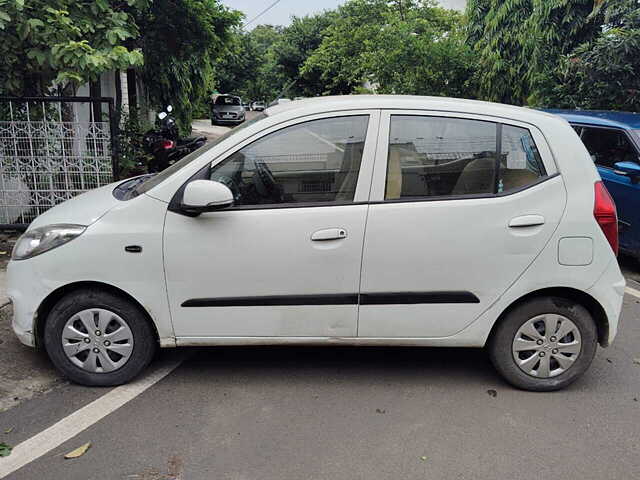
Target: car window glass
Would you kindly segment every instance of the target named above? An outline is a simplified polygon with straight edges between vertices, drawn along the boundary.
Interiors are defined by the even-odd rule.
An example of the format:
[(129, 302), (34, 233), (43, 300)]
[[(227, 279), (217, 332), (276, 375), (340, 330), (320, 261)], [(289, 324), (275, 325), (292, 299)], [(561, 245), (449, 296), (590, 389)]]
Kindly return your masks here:
[(541, 159), (532, 137), (527, 129), (508, 126), (502, 127), (501, 142), (497, 142), (501, 126), (493, 122), (443, 117), (411, 116), (393, 115), (391, 119), (385, 199), (448, 196), (459, 196), (508, 192), (534, 182), (545, 174)]
[(252, 206), (277, 204), (347, 202), (353, 201), (363, 152), (368, 119), (367, 114), (314, 120), (291, 126), (265, 136), (240, 150), (212, 169), (210, 178), (225, 184), (233, 191), (236, 206)]
[(508, 125), (502, 125), (502, 134), (499, 177), (497, 189), (498, 193), (507, 192), (518, 189), (522, 187), (535, 182), (540, 178), (546, 175), (541, 157), (530, 133), (527, 129)]
[(236, 97), (224, 96), (218, 96), (214, 103), (217, 105), (240, 105), (240, 98)]
[(582, 139), (593, 160), (597, 165), (610, 168), (614, 168), (614, 164), (618, 162), (627, 161), (638, 162), (638, 153), (623, 130), (600, 128), (583, 127)]
[(233, 129), (228, 131), (214, 140), (209, 140), (205, 145), (186, 156), (158, 174), (150, 177), (136, 186), (129, 196), (131, 198), (147, 192), (161, 183), (175, 173), (188, 165), (195, 160), (201, 157), (202, 155), (230, 137), (240, 132), (246, 128), (268, 117), (268, 115), (263, 112), (252, 119)]

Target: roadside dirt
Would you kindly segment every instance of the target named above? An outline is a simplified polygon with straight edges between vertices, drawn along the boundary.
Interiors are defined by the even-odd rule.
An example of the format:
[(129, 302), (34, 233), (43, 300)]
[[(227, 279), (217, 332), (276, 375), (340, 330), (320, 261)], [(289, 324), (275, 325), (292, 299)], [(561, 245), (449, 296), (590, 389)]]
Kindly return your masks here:
[[(62, 382), (61, 378), (52, 366), (44, 352), (38, 352), (21, 344), (16, 337), (11, 328), (11, 321), (13, 312), (11, 306), (0, 307), (0, 411), (4, 411), (37, 394), (47, 391), (58, 383)], [(16, 232), (0, 233), (0, 289), (4, 288), (2, 281), (14, 245), (20, 233)], [(0, 290), (0, 299), (4, 298), (4, 292)]]
[(8, 306), (0, 309), (0, 411), (4, 411), (33, 396), (47, 391), (57, 384), (63, 381), (51, 364), (45, 352), (37, 351), (21, 344), (14, 334), (11, 328), (12, 308)]

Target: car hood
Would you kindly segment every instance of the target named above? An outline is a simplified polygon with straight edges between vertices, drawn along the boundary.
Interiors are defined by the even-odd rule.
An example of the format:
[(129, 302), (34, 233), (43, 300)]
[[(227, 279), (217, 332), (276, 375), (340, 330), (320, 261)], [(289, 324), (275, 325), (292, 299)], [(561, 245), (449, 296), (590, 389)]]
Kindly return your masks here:
[(53, 224), (65, 223), (83, 225), (87, 226), (94, 223), (110, 210), (120, 203), (112, 194), (114, 188), (123, 181), (119, 181), (84, 193), (53, 207), (39, 216), (30, 224), (29, 229), (43, 226)]

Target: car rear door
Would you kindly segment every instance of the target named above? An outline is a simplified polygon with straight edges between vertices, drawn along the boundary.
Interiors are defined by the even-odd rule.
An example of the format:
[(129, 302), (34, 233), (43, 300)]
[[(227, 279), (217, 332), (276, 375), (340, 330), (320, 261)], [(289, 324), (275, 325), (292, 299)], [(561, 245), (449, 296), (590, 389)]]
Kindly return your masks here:
[(503, 294), (529, 266), (544, 247), (557, 227), (565, 206), (566, 192), (549, 149), (540, 131), (532, 125), (473, 115), (411, 111), (392, 111), (382, 115), (364, 247), (358, 331), (360, 337), (443, 337), (453, 335), (466, 327)]
[(210, 342), (212, 337), (235, 342), (234, 338), (303, 337), (356, 336), (357, 302), (365, 224), (378, 125), (379, 110), (332, 113), (301, 118), (277, 125), (245, 141), (203, 172), (206, 178), (226, 184), (233, 191), (236, 202), (232, 208), (191, 217), (171, 210), (166, 215), (164, 234), (164, 257), (169, 300), (176, 337), (187, 343)]

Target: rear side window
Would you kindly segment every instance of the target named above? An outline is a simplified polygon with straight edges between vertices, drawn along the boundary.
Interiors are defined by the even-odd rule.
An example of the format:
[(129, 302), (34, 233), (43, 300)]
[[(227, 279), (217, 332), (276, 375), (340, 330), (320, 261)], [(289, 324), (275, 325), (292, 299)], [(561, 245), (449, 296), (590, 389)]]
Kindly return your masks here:
[(590, 154), (593, 160), (597, 165), (609, 168), (614, 168), (615, 163), (626, 161), (638, 162), (638, 154), (635, 148), (623, 130), (601, 128), (579, 127), (579, 134), (583, 142)]
[(529, 131), (523, 128), (486, 121), (441, 117), (393, 115), (391, 119), (385, 199), (389, 200), (407, 198), (474, 195), (507, 193), (530, 185), (546, 175), (538, 150)]

